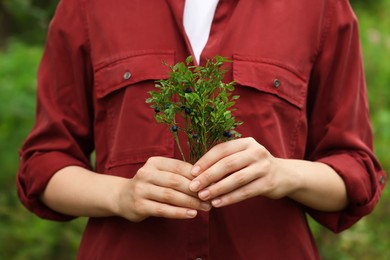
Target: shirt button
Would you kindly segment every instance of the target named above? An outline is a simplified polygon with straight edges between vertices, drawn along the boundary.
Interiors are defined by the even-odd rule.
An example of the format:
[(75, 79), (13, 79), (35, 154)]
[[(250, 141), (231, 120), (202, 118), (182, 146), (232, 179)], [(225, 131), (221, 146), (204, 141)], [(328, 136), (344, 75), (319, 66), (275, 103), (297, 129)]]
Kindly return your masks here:
[(382, 186), (385, 182), (385, 180), (384, 176), (380, 176), (379, 181), (381, 185), (382, 183)]
[(273, 83), (275, 85), (273, 86), (277, 88), (280, 87), (281, 83), (279, 79), (275, 79)]
[(126, 71), (123, 75), (123, 79), (126, 80), (130, 79), (131, 75), (131, 73), (127, 71), (127, 73)]

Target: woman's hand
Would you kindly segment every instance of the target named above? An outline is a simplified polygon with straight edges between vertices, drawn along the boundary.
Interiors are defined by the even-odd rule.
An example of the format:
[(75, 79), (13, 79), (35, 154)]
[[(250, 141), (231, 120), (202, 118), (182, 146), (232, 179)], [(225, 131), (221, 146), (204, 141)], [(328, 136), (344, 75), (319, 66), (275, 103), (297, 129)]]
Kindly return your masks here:
[(131, 180), (126, 181), (120, 189), (117, 199), (117, 214), (135, 222), (141, 221), (150, 216), (181, 219), (192, 218), (197, 215), (197, 210), (210, 210), (211, 206), (209, 202), (204, 202), (197, 197), (197, 194), (189, 190), (190, 181), (194, 178), (190, 173), (192, 165), (179, 160), (161, 157), (151, 157), (145, 164), (136, 174)]
[(199, 198), (205, 201), (211, 201), (212, 206), (220, 207), (239, 202), (260, 195), (273, 199), (277, 199), (287, 196), (305, 205), (319, 210), (332, 211), (343, 209), (347, 204), (346, 188), (342, 179), (332, 168), (322, 163), (301, 160), (281, 159), (272, 156), (268, 150), (252, 138), (242, 138), (223, 143), (214, 147), (197, 162), (191, 170), (191, 174), (196, 177), (191, 182), (189, 187), (192, 192), (198, 192)]
[(198, 193), (199, 198), (206, 201), (209, 199), (214, 207), (219, 207), (235, 203), (255, 196), (262, 195), (275, 199), (285, 196), (295, 188), (296, 184), (294, 177), (278, 173), (277, 159), (270, 154), (266, 149), (252, 138), (243, 138), (223, 143), (214, 147), (196, 163), (191, 172), (196, 178), (191, 181), (190, 190)]

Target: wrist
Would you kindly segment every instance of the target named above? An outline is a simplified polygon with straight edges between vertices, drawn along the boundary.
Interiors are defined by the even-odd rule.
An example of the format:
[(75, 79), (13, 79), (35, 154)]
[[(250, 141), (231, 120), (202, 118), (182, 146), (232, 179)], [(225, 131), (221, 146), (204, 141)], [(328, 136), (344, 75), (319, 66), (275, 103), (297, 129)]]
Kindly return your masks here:
[(276, 160), (275, 166), (276, 164), (275, 170), (279, 176), (283, 176), (282, 181), (284, 193), (286, 197), (294, 198), (296, 194), (298, 194), (304, 191), (306, 186), (305, 181), (304, 175), (302, 169), (301, 161), (292, 159), (275, 158)]
[(124, 192), (128, 189), (129, 182), (131, 182), (131, 179), (129, 179), (121, 177), (114, 176), (109, 176), (113, 178), (108, 186), (108, 193), (107, 199), (105, 203), (105, 207), (109, 212), (111, 215), (116, 216), (121, 216), (123, 211), (123, 207), (122, 200), (123, 202), (123, 197), (125, 197)]
[(290, 189), (286, 194), (292, 199), (314, 209), (326, 211), (335, 211), (343, 209), (347, 204), (348, 202), (345, 185), (341, 178), (332, 168), (325, 164), (318, 162), (314, 162), (302, 160), (288, 159), (281, 159), (282, 174), (287, 176)]

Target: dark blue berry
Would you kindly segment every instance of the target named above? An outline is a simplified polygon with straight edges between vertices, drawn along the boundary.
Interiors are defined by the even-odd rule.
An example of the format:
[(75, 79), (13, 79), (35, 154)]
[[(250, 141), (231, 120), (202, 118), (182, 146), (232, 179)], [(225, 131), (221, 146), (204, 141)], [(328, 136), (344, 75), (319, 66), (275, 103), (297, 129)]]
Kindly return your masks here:
[(173, 132), (177, 132), (178, 131), (178, 127), (174, 125), (174, 126), (171, 127), (171, 131)]
[(187, 115), (191, 113), (191, 109), (187, 107), (183, 110), (185, 110), (185, 114), (187, 114)]
[(192, 136), (193, 139), (198, 139), (198, 134), (194, 133)]
[(189, 87), (188, 86), (185, 90), (186, 93), (192, 93), (192, 89)]
[(229, 131), (224, 131), (223, 136), (228, 137), (226, 138), (231, 138), (232, 137), (232, 133)]
[(160, 111), (161, 110), (157, 107), (155, 107), (154, 110), (155, 113), (159, 113)]

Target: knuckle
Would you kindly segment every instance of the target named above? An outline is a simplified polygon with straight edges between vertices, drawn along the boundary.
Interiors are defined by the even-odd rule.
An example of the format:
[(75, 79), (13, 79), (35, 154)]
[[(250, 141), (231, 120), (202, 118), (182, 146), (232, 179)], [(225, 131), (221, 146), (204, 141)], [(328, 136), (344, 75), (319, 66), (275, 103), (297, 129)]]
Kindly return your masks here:
[(169, 189), (165, 189), (167, 190), (164, 190), (162, 196), (163, 196), (162, 198), (163, 202), (164, 202), (168, 203), (173, 201), (174, 197), (174, 196), (173, 192)]
[(262, 157), (267, 154), (267, 150), (262, 146), (258, 145), (260, 146), (255, 146), (257, 147), (253, 148), (254, 150), (254, 154), (256, 154), (258, 156)]
[(145, 211), (146, 211), (145, 208), (145, 203), (141, 200), (137, 199), (139, 200), (134, 201), (134, 210), (137, 214), (138, 215), (144, 215)]
[(145, 191), (144, 185), (143, 184), (139, 182), (135, 182), (133, 188), (134, 195), (139, 196), (137, 197), (142, 197), (142, 193), (143, 195)]
[(263, 147), (257, 147), (255, 148), (254, 149), (252, 154), (251, 152), (253, 159), (252, 157), (253, 161), (259, 161), (262, 163), (262, 167), (269, 167), (268, 164), (270, 164), (270, 159), (269, 161), (270, 156), (269, 152)]
[(169, 183), (170, 187), (177, 190), (177, 189), (181, 188), (182, 184), (182, 181), (177, 177), (179, 176), (173, 176), (169, 179)]
[(251, 143), (251, 142), (255, 142), (255, 139), (252, 137), (247, 137), (246, 140)]
[(173, 169), (174, 173), (182, 173), (184, 172), (184, 168), (182, 164), (178, 162), (175, 162), (173, 166)]
[(157, 205), (155, 208), (155, 212), (156, 216), (164, 216), (166, 213), (165, 207), (162, 205)]
[(235, 173), (235, 175), (234, 176), (236, 184), (238, 184), (240, 186), (246, 184), (247, 180), (246, 179), (246, 174), (243, 172), (242, 171)]
[(195, 200), (189, 199), (185, 201), (185, 205), (190, 208), (199, 208), (201, 203), (201, 202)]
[(155, 156), (151, 156), (153, 157), (149, 157), (146, 162), (145, 165), (149, 164), (152, 165), (158, 164), (161, 158), (162, 157)]
[(210, 171), (205, 171), (207, 172), (204, 172), (203, 176), (206, 181), (209, 182), (213, 181), (214, 174)]
[(140, 168), (137, 172), (136, 177), (142, 179), (146, 179), (148, 175), (148, 171), (147, 167), (144, 166)]
[(249, 145), (257, 142), (256, 141), (253, 137), (247, 137), (242, 139), (244, 140), (244, 141), (246, 145)]
[(268, 160), (266, 160), (265, 162), (264, 160), (264, 164), (263, 167), (264, 171), (268, 173), (269, 172), (270, 172), (272, 167), (272, 163)]
[(156, 158), (154, 157), (149, 157), (146, 162), (145, 164), (153, 164), (155, 162)]
[(229, 169), (235, 168), (235, 166), (237, 162), (236, 158), (233, 156), (229, 156), (231, 157), (226, 158), (225, 163), (224, 163), (226, 168)]
[(240, 194), (243, 200), (246, 199), (250, 198), (251, 196), (251, 190), (247, 187), (242, 187), (240, 190)]
[(211, 197), (219, 195), (223, 193), (224, 193), (225, 189), (220, 185), (218, 183), (216, 184), (212, 184), (209, 189), (210, 195)]

